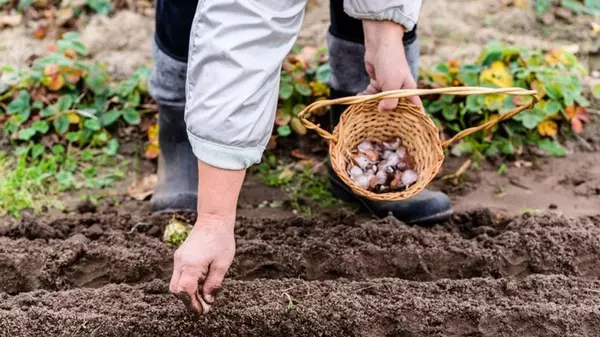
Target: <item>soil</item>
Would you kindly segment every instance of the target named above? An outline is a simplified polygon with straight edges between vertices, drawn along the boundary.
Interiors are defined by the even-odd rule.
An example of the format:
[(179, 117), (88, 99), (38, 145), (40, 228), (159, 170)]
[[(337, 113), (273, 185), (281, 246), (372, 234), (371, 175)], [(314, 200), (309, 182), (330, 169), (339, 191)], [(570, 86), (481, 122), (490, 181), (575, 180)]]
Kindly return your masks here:
[[(193, 316), (168, 290), (174, 249), (160, 240), (171, 215), (151, 215), (148, 201), (136, 201), (127, 196), (127, 187), (137, 177), (133, 170), (125, 182), (110, 189), (98, 205), (65, 196), (66, 211), (49, 210), (36, 215), (25, 212), (21, 220), (0, 219), (0, 336), (330, 336), (600, 336), (600, 194), (600, 118), (595, 113), (580, 140), (569, 145), (569, 157), (511, 162), (505, 175), (497, 174), (497, 164), (482, 162), (479, 168), (472, 167), (456, 181), (437, 179), (431, 187), (449, 193), (457, 213), (448, 221), (428, 228), (408, 226), (392, 218), (376, 219), (340, 209), (322, 210), (307, 218), (284, 207), (262, 207), (266, 203), (287, 198), (279, 189), (265, 187), (254, 177), (248, 175), (240, 197), (236, 231), (236, 255), (216, 304), (207, 316)], [(423, 67), (446, 59), (473, 60), (486, 42), (497, 39), (530, 47), (577, 46), (580, 59), (588, 66), (591, 75), (583, 80), (587, 88), (600, 80), (599, 35), (592, 35), (589, 17), (567, 25), (558, 21), (548, 26), (540, 25), (532, 12), (503, 7), (498, 0), (425, 0), (420, 25)], [(153, 19), (124, 10), (112, 17), (92, 19), (81, 31), (92, 57), (106, 61), (114, 78), (127, 77), (138, 66), (149, 61)], [(0, 63), (22, 67), (33, 54), (42, 53), (44, 44), (31, 37), (31, 29), (20, 26), (0, 31)], [(328, 1), (320, 1), (307, 15), (298, 43), (324, 45), (328, 20)], [(448, 157), (439, 178), (456, 171), (466, 159)], [(142, 174), (154, 173), (155, 166), (145, 162)], [(194, 214), (182, 214), (187, 221), (194, 222)], [(592, 112), (598, 112), (598, 101), (592, 100)]]
[(553, 214), (503, 217), (486, 210), (458, 213), (449, 222), (430, 228), (410, 227), (392, 219), (372, 220), (343, 212), (310, 218), (293, 216), (265, 218), (239, 217), (236, 229), (237, 254), (214, 310), (206, 317), (197, 317), (187, 312), (179, 301), (167, 291), (173, 249), (162, 244), (160, 238), (169, 215), (129, 214), (110, 207), (91, 213), (69, 215), (60, 219), (26, 218), (2, 229), (0, 241), (0, 336), (173, 336), (272, 336), (291, 335), (314, 336), (496, 336), (501, 335), (558, 336), (565, 332), (572, 336), (591, 336), (600, 333), (600, 217), (570, 218)]

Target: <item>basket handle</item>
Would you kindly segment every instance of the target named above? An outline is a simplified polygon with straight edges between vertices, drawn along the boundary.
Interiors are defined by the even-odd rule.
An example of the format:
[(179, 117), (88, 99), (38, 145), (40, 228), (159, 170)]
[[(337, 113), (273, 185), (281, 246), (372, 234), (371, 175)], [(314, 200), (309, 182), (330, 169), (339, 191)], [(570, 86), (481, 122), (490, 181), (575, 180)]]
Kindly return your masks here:
[(447, 147), (456, 141), (481, 130), (490, 128), (502, 121), (511, 118), (522, 111), (533, 107), (539, 100), (536, 91), (516, 87), (508, 88), (471, 87), (465, 86), (463, 87), (453, 87), (430, 89), (410, 89), (392, 90), (370, 95), (361, 95), (339, 98), (331, 100), (322, 100), (313, 102), (298, 113), (298, 117), (302, 124), (308, 129), (313, 130), (326, 140), (333, 141), (337, 141), (333, 135), (327, 131), (321, 128), (319, 124), (315, 124), (305, 118), (305, 114), (336, 104), (355, 104), (362, 103), (373, 100), (377, 100), (389, 98), (403, 98), (411, 96), (417, 96), (435, 94), (445, 94), (461, 96), (493, 94), (506, 94), (518, 96), (532, 96), (533, 100), (529, 103), (512, 109), (494, 120), (491, 120), (481, 125), (463, 130), (450, 139), (442, 143), (442, 147)]

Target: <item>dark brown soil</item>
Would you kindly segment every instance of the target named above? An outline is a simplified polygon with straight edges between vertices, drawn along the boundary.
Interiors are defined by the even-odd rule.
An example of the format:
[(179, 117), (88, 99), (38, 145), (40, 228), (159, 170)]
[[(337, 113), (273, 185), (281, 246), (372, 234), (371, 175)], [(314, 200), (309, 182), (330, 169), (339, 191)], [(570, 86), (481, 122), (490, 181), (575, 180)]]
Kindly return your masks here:
[(592, 336), (600, 333), (600, 282), (555, 276), (534, 276), (520, 281), (484, 279), (456, 280), (443, 280), (431, 283), (411, 282), (395, 279), (382, 279), (366, 282), (337, 281), (259, 280), (249, 282), (229, 281), (225, 286), (218, 304), (208, 316), (196, 317), (185, 311), (179, 301), (168, 293), (167, 284), (158, 280), (138, 286), (120, 285), (109, 285), (99, 289), (79, 289), (63, 292), (38, 291), (14, 296), (0, 295), (0, 335), (5, 336), (257, 336), (564, 336)]
[(52, 220), (29, 217), (0, 229), (0, 336), (370, 336), (564, 336), (594, 336), (600, 331), (600, 217), (570, 218), (554, 214), (530, 215), (508, 218), (483, 210), (460, 213), (447, 223), (430, 228), (410, 227), (392, 219), (374, 220), (344, 213), (308, 218), (291, 215), (264, 218), (240, 217), (236, 228), (237, 253), (220, 298), (209, 316), (197, 318), (186, 312), (182, 304), (167, 291), (173, 249), (162, 244), (160, 237), (169, 217), (119, 213), (110, 208), (99, 208), (93, 213), (73, 214)]

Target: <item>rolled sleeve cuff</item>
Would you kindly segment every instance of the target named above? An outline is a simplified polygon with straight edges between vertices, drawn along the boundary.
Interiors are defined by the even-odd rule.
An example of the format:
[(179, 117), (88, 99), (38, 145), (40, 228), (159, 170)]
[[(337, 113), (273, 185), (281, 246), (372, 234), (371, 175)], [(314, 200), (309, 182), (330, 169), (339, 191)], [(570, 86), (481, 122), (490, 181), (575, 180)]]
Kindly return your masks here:
[(345, 12), (350, 16), (357, 19), (364, 20), (376, 20), (380, 21), (387, 20), (392, 21), (404, 26), (406, 31), (412, 31), (414, 28), (417, 22), (413, 19), (407, 15), (401, 10), (397, 8), (392, 8), (386, 9), (382, 11), (376, 12), (358, 12), (351, 8), (345, 8)]
[(188, 137), (194, 153), (199, 160), (211, 166), (227, 170), (242, 170), (260, 162), (264, 149), (263, 147), (243, 148), (219, 144), (202, 139), (188, 131)]

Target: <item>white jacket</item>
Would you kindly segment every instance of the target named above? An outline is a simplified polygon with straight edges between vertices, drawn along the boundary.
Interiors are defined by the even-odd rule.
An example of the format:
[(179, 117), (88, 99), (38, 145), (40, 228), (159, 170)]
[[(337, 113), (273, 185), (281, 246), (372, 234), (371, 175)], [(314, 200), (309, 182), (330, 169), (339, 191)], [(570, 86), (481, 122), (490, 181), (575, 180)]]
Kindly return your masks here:
[[(259, 162), (272, 132), (278, 99), (281, 63), (294, 45), (303, 20), (306, 0), (199, 0), (191, 32), (187, 73), (185, 118), (189, 140), (198, 159), (210, 165), (225, 169), (243, 169)], [(391, 20), (403, 25), (408, 30), (412, 30), (417, 22), (422, 0), (344, 0), (344, 11), (356, 19)]]

